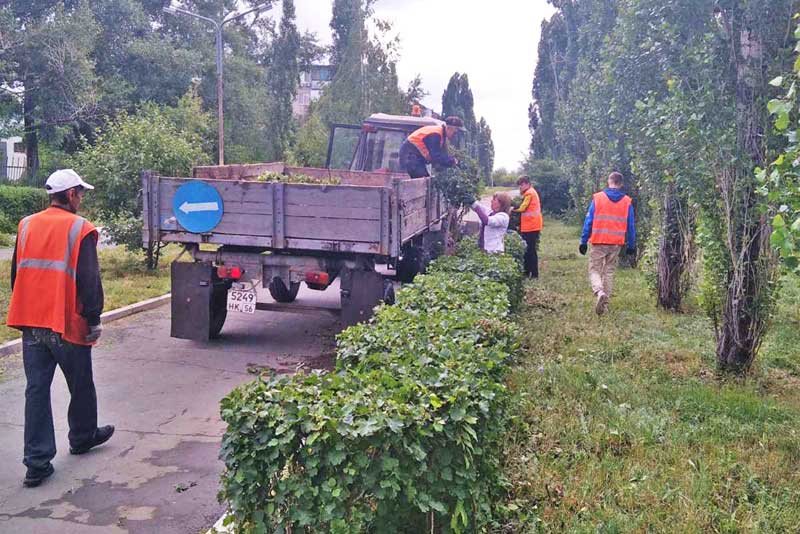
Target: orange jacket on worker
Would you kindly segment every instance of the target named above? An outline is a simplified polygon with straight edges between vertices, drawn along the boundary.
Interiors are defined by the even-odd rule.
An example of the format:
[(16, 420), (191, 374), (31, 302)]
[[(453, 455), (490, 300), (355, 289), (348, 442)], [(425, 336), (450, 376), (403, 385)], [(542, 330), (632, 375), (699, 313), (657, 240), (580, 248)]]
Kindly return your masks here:
[(624, 245), (626, 241), (626, 235), (628, 228), (628, 217), (632, 199), (626, 195), (617, 202), (612, 202), (604, 191), (593, 194), (594, 210), (590, 240), (590, 244)]
[(12, 293), (7, 322), (10, 327), (34, 327), (50, 329), (62, 335), (64, 340), (74, 344), (89, 346), (93, 344), (85, 341), (90, 329), (86, 319), (80, 315), (81, 305), (77, 297), (76, 276), (80, 243), (91, 233), (96, 241), (98, 236), (95, 226), (81, 217), (63, 209), (51, 207), (43, 211), (25, 218), (19, 223), (17, 251), (17, 275)]
[(520, 231), (524, 233), (528, 232), (541, 231), (543, 227), (543, 218), (539, 195), (533, 187), (529, 187), (523, 194), (523, 205), (527, 204), (525, 210), (521, 214)]
[(415, 146), (420, 153), (429, 163), (432, 161), (432, 157), (428, 148), (425, 144), (425, 139), (431, 135), (439, 135), (441, 138), (440, 144), (441, 148), (444, 148), (446, 143), (446, 136), (444, 126), (431, 125), (433, 126), (429, 126), (421, 127), (408, 136), (407, 140), (413, 145)]

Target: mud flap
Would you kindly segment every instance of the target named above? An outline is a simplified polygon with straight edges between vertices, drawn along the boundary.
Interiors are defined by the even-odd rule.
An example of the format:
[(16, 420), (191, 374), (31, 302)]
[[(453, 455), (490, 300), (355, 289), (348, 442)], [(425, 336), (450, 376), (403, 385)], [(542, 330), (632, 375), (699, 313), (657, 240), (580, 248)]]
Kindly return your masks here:
[(369, 319), (373, 314), (373, 308), (383, 300), (385, 288), (383, 276), (375, 271), (344, 269), (341, 274), (341, 321), (345, 327), (351, 326)]
[(211, 304), (214, 281), (213, 266), (206, 262), (172, 262), (171, 267), (171, 337), (191, 340), (208, 341), (210, 336)]

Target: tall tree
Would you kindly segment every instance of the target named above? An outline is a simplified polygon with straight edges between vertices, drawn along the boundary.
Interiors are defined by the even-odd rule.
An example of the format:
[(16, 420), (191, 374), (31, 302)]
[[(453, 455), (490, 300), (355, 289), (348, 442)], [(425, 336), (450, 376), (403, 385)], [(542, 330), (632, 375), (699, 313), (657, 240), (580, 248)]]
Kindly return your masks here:
[(86, 3), (71, 7), (54, 3), (13, 2), (10, 6), (13, 31), (10, 37), (11, 44), (6, 51), (6, 67), (3, 83), (20, 90), (23, 101), (24, 132), (28, 169), (31, 174), (37, 174), (39, 167), (39, 144), (41, 139), (54, 138), (61, 127), (77, 125), (96, 116), (99, 93), (99, 86), (92, 55), (99, 33), (99, 27)]
[(368, 32), (366, 22), (372, 16), (371, 1), (349, 0), (334, 1), (331, 26), (334, 32), (334, 44), (332, 56), (336, 71), (332, 81), (324, 90), (319, 100), (312, 107), (309, 118), (303, 125), (297, 136), (302, 147), (292, 153), (295, 162), (302, 164), (318, 164), (324, 160), (326, 136), (324, 130), (332, 123), (344, 123), (357, 124), (374, 112), (401, 113), (404, 106), (404, 95), (399, 87), (396, 66), (398, 55), (398, 39), (387, 39), (392, 27), (387, 23), (373, 19), (373, 33)]
[(481, 178), (487, 184), (490, 180), (494, 165), (495, 152), (491, 129), (482, 116), (476, 127), (476, 132), (475, 139), (478, 164)]
[[(775, 260), (766, 245), (768, 227), (758, 202), (754, 169), (764, 166), (767, 149), (778, 142), (766, 125), (767, 78), (787, 65), (788, 34), (785, 21), (800, 6), (796, 0), (617, 0), (558, 2), (558, 16), (549, 23), (539, 54), (545, 61), (537, 68), (531, 117), (534, 157), (557, 155), (568, 174), (575, 202), (581, 204), (610, 168), (622, 170), (633, 189), (640, 221), (646, 226), (653, 224), (659, 243), (659, 302), (666, 307), (678, 307), (692, 261), (693, 228), (697, 217), (699, 243), (703, 251), (702, 303), (716, 324), (718, 366), (725, 371), (742, 372), (750, 367), (766, 328)], [(645, 208), (651, 204), (659, 207), (652, 218)]]
[(301, 38), (297, 30), (294, 0), (282, 0), (282, 15), (279, 32), (272, 47), (268, 60), (267, 86), (270, 98), (269, 123), (269, 141), (268, 159), (273, 160), (284, 159), (294, 134), (294, 120), (292, 114), (292, 103), (297, 92), (297, 85), (299, 78), (299, 66), (301, 47)]

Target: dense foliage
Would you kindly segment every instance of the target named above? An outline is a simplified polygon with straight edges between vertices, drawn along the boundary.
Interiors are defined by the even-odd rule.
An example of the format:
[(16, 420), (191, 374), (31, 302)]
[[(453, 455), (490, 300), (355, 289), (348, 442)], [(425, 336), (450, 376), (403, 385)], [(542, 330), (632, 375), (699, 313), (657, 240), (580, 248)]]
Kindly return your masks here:
[[(146, 102), (161, 105), (173, 105), (195, 85), (205, 111), (217, 108), (214, 32), (210, 25), (186, 16), (163, 13), (164, 2), (141, 0), (104, 0), (89, 2), (59, 2), (48, 0), (11, 0), (0, 7), (0, 83), (13, 91), (0, 91), (0, 111), (4, 125), (24, 134), (30, 172), (38, 170), (40, 149), (71, 153), (81, 146), (83, 137), (93, 144), (97, 128), (124, 111), (132, 112)], [(312, 36), (297, 34), (291, 2), (283, 2), (284, 13), (279, 31), (266, 13), (250, 15), (225, 26), (224, 88), (225, 92), (226, 151), (230, 162), (262, 160), (285, 145), (291, 121), (275, 125), (271, 118), (276, 112), (283, 121), (287, 103), (296, 91), (297, 65), (318, 53)], [(190, 0), (181, 3), (183, 8), (213, 18), (262, 3), (247, 1)], [(41, 168), (45, 176), (51, 169)]]
[[(759, 199), (755, 170), (766, 165), (768, 152), (783, 142), (769, 127), (767, 102), (776, 92), (767, 81), (788, 70), (791, 33), (786, 25), (800, 5), (796, 0), (668, 0), (579, 1), (554, 3), (559, 11), (543, 26), (530, 115), (533, 134), (532, 159), (554, 159), (563, 167), (574, 204), (582, 211), (593, 191), (601, 189), (610, 170), (618, 170), (625, 176), (627, 192), (633, 196), (639, 234), (655, 240), (658, 302), (664, 309), (679, 310), (690, 285), (696, 247), (701, 248), (703, 304), (716, 326), (719, 369), (740, 372), (750, 367), (766, 328), (775, 270), (768, 240), (770, 229)], [(784, 106), (772, 104), (779, 112)]]
[(232, 522), (239, 532), (286, 532), (300, 528), (307, 532), (343, 533), (378, 532), (473, 532), (488, 527), (505, 486), (499, 463), (501, 442), (507, 426), (508, 395), (503, 380), (517, 349), (516, 334), (508, 321), (510, 292), (504, 281), (516, 288), (521, 278), (518, 264), (507, 256), (487, 255), (474, 249), (467, 256), (435, 261), (431, 268), (434, 274), (424, 275), (398, 293), (396, 306), (380, 306), (372, 322), (349, 328), (339, 336), (336, 371), (262, 379), (234, 390), (222, 403), (222, 416), (228, 425), (220, 455), (226, 465), (219, 497), (230, 504)]
[[(164, 108), (153, 105), (145, 105), (134, 115), (122, 114), (99, 134), (93, 145), (88, 145), (74, 156), (71, 163), (74, 169), (96, 187), (86, 198), (86, 207), (92, 215), (103, 222), (113, 240), (134, 250), (141, 249), (142, 221), (141, 172), (147, 170), (170, 176), (189, 176), (193, 166), (207, 163), (207, 158), (201, 149), (203, 134), (210, 121), (208, 115), (201, 111), (198, 98), (186, 95), (176, 108)], [(153, 255), (158, 245), (154, 243), (149, 245), (148, 258), (152, 268), (156, 259)]]
[(789, 73), (771, 80), (771, 85), (783, 88), (784, 94), (770, 101), (768, 107), (770, 113), (774, 118), (774, 127), (779, 134), (785, 136), (787, 143), (785, 150), (774, 160), (769, 168), (759, 173), (763, 191), (771, 205), (778, 208), (772, 222), (773, 230), (770, 242), (779, 252), (787, 268), (800, 275), (800, 148), (797, 125), (800, 112), (798, 105), (798, 82), (800, 82), (800, 24), (794, 34), (798, 43), (795, 49), (797, 59)]
[(0, 233), (16, 233), (18, 224), (21, 219), (29, 215), (44, 209), (48, 204), (48, 197), (44, 189), (18, 186), (8, 186), (0, 185)]

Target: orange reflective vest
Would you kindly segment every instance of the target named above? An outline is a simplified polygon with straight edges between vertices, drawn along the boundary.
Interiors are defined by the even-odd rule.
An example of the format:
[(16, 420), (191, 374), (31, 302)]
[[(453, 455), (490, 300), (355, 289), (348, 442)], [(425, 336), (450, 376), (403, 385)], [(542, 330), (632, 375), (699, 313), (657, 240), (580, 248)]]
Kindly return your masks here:
[(98, 235), (95, 227), (83, 218), (63, 209), (52, 207), (25, 218), (19, 224), (16, 254), (17, 272), (8, 313), (7, 325), (15, 328), (28, 327), (48, 328), (62, 335), (63, 339), (71, 343), (81, 345), (93, 345), (84, 339), (89, 332), (88, 322), (80, 315), (81, 305), (77, 297), (76, 275), (79, 251), (82, 240), (91, 233), (96, 240)]
[(593, 195), (594, 209), (594, 215), (590, 240), (591, 244), (625, 245), (628, 216), (632, 200), (627, 194), (619, 202), (612, 202), (604, 192), (598, 192)]
[(524, 233), (528, 232), (541, 231), (543, 227), (543, 218), (541, 208), (540, 199), (538, 194), (533, 187), (528, 188), (523, 195), (529, 197), (529, 201), (526, 210), (521, 213), (521, 222), (520, 231)]
[(427, 126), (419, 128), (406, 138), (408, 141), (417, 148), (421, 155), (429, 162), (431, 162), (431, 154), (424, 142), (426, 137), (433, 134), (438, 134), (441, 138), (441, 147), (444, 148), (446, 143), (445, 126), (433, 126)]

